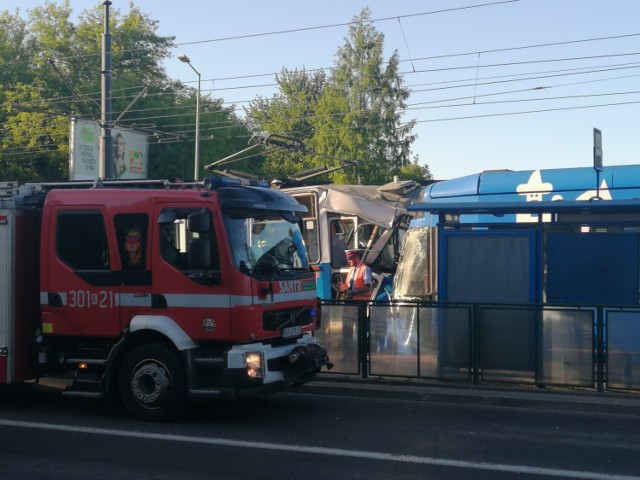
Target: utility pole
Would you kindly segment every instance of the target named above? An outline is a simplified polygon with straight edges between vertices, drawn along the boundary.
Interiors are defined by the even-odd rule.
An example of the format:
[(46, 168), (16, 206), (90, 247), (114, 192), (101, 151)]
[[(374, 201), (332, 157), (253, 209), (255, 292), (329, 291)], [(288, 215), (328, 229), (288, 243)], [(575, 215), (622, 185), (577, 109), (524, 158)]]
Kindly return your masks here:
[(178, 54), (178, 59), (184, 63), (187, 63), (196, 74), (198, 79), (196, 103), (196, 115), (195, 138), (195, 148), (194, 171), (194, 179), (197, 183), (199, 179), (199, 154), (200, 132), (200, 108), (201, 86), (201, 73), (193, 67), (189, 58), (186, 54)]
[(111, 132), (112, 100), (111, 94), (112, 62), (111, 37), (109, 30), (109, 6), (113, 3), (109, 0), (105, 0), (103, 4), (105, 8), (104, 13), (104, 23), (102, 39), (102, 75), (101, 128), (100, 146), (99, 169), (99, 178), (114, 178), (113, 159), (113, 142)]

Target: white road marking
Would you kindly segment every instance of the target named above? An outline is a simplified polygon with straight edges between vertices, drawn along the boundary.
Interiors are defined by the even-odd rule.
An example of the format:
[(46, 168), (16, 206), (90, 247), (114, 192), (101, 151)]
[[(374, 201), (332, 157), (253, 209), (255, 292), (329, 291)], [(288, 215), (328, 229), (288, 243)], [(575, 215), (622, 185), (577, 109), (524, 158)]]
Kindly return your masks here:
[(640, 476), (631, 476), (582, 471), (557, 469), (519, 465), (511, 465), (495, 463), (454, 460), (439, 458), (368, 451), (284, 444), (277, 443), (242, 441), (219, 438), (211, 438), (120, 430), (34, 422), (16, 421), (0, 419), (0, 426), (37, 429), (111, 436), (169, 441), (186, 443), (246, 448), (302, 453), (373, 460), (390, 461), (415, 464), (430, 465), (500, 472), (550, 476), (558, 478), (568, 478), (598, 480), (640, 480)]

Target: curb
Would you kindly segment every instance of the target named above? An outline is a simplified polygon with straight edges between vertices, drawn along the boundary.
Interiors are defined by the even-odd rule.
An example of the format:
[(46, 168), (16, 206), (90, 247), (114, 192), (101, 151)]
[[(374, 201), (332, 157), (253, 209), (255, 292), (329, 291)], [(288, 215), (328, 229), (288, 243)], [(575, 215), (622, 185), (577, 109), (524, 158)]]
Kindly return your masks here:
[(308, 394), (380, 398), (433, 403), (450, 403), (485, 406), (546, 409), (576, 412), (618, 414), (640, 416), (640, 395), (633, 393), (590, 392), (564, 389), (560, 390), (530, 386), (525, 386), (520, 389), (489, 386), (476, 386), (422, 382), (396, 381), (373, 379), (349, 378), (344, 376), (320, 375), (317, 379), (296, 388), (296, 392)]

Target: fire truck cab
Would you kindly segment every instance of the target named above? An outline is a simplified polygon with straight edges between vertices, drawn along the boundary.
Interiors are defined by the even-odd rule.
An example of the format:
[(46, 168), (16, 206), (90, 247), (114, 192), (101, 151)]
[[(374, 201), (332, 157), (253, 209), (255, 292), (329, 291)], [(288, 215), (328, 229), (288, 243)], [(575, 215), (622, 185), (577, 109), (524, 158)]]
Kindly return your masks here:
[(307, 210), (285, 193), (228, 179), (210, 178), (199, 184), (171, 184), (165, 181), (1, 185), (0, 216), (0, 384), (22, 382), (47, 376), (67, 376), (73, 379), (63, 394), (90, 397), (116, 396), (133, 417), (163, 421), (183, 412), (187, 399), (254, 396), (311, 380), (323, 366), (331, 366), (326, 351), (312, 335), (319, 323), (315, 276), (309, 267), (300, 229), (300, 214)]

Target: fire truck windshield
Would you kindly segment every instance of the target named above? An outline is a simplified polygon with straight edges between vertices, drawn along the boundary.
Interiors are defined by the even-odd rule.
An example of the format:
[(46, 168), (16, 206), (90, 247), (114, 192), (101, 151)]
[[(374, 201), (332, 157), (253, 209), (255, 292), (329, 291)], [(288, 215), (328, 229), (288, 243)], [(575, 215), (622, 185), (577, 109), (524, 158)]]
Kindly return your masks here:
[(249, 272), (253, 270), (264, 255), (270, 255), (276, 259), (280, 271), (303, 269), (308, 271), (308, 260), (299, 225), (283, 219), (276, 211), (267, 216), (243, 218), (224, 216), (225, 223), (233, 260), (235, 266), (242, 271)]

